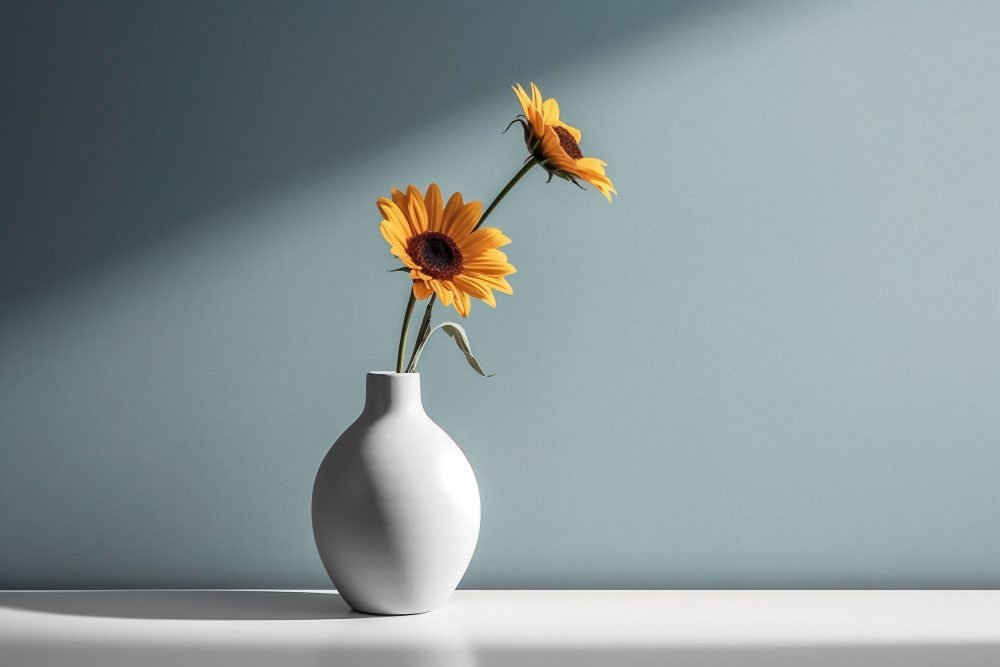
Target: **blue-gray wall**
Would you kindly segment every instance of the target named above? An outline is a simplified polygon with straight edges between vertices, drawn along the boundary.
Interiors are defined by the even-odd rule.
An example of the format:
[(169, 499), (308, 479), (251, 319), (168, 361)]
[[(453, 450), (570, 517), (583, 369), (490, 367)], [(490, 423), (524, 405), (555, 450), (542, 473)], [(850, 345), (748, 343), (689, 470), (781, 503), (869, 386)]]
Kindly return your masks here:
[(314, 471), (331, 442), (359, 411), (365, 371), (390, 367), (406, 292), (377, 229), (374, 200), (394, 185), (430, 182), (488, 200), (515, 170), (524, 153), (517, 136), (498, 134), (518, 110), (508, 85), (536, 79), (585, 133), (583, 147), (606, 160), (621, 196), (613, 203), (535, 172), (490, 219), (510, 235), (515, 291), (493, 311), (477, 302), (467, 328), (493, 379), (476, 377), (446, 340), (434, 340), (422, 363), (427, 411), (462, 444), (480, 479), (484, 512), (481, 542), (464, 585), (473, 587), (1000, 586), (1000, 5), (993, 2), (898, 2), (894, 2), (402, 3), (21, 3), (0, 4), (0, 170), (0, 587), (181, 586), (324, 586), (327, 582), (310, 537), (309, 499)]

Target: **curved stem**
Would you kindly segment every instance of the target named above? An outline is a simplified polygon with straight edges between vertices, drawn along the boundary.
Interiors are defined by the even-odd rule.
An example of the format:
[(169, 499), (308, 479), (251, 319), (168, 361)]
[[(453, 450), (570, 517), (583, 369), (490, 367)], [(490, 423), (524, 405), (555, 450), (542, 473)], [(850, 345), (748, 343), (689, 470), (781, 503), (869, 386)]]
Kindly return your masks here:
[(480, 228), (494, 209), (500, 202), (525, 174), (538, 164), (538, 160), (531, 156), (494, 199), (482, 215), (472, 231)]
[[(479, 229), (499, 203), (513, 188), (523, 176), (539, 163), (534, 157), (530, 157), (521, 168), (511, 179), (494, 199), (483, 213), (472, 231)], [(414, 348), (409, 362), (406, 368), (406, 372), (415, 372), (416, 353), (424, 343), (429, 334), (432, 312), (436, 299), (436, 294), (432, 294), (427, 304), (417, 336)], [(402, 341), (400, 350), (402, 351)]]
[(405, 354), (405, 347), (407, 334), (410, 320), (416, 300), (413, 290), (411, 285), (409, 297), (405, 312), (401, 331), (397, 356), (396, 373), (403, 373), (403, 361)]

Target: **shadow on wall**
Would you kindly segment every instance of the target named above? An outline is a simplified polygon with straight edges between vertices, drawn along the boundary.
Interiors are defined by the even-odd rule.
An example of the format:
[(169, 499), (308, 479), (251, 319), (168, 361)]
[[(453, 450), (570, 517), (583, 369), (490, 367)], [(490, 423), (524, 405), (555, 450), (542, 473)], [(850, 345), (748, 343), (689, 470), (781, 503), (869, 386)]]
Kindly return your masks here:
[(541, 72), (571, 61), (579, 54), (624, 41), (645, 25), (673, 20), (716, 3), (679, 1), (631, 4), (626, 11), (607, 3), (529, 2), (473, 7), (460, 3), (314, 3), (85, 2), (7, 3), (0, 26), (0, 57), (5, 95), (0, 121), (4, 151), (2, 238), (0, 245), (0, 319), (23, 301), (177, 231), (221, 208), (297, 182), (403, 134), (440, 113), (452, 113), (468, 99), (498, 91), (518, 72)]

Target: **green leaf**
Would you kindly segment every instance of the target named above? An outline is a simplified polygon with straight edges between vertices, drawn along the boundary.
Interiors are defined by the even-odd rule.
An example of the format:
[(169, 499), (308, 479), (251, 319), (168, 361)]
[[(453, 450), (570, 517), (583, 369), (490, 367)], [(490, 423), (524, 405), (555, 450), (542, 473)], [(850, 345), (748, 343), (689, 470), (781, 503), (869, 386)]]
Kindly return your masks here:
[(443, 330), (448, 336), (452, 338), (464, 355), (468, 363), (476, 372), (485, 377), (491, 377), (495, 374), (487, 374), (483, 369), (471, 350), (470, 342), (466, 333), (462, 326), (454, 322), (444, 322), (431, 329), (423, 340), (419, 342), (410, 365), (409, 370), (415, 369), (420, 356), (427, 342), (436, 331)]

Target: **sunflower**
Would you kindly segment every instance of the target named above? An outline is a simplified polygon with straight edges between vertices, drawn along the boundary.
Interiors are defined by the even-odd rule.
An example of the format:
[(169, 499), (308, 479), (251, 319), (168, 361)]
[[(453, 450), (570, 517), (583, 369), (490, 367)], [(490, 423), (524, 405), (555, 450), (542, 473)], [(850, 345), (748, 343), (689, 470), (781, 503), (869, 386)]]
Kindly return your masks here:
[(611, 181), (605, 174), (605, 162), (597, 158), (584, 156), (579, 144), (582, 136), (580, 130), (567, 124), (560, 119), (559, 105), (554, 98), (544, 99), (536, 84), (531, 83), (531, 98), (519, 83), (512, 87), (523, 109), (523, 115), (514, 122), (520, 122), (524, 130), (525, 141), (531, 154), (549, 173), (571, 181), (579, 185), (579, 179), (590, 183), (610, 202), (612, 194), (618, 194)]
[(376, 204), (383, 218), (379, 229), (391, 248), (391, 253), (403, 262), (413, 281), (413, 296), (422, 300), (434, 293), (445, 306), (453, 305), (462, 317), (467, 317), (470, 309), (470, 297), (480, 298), (492, 307), (496, 306), (493, 289), (510, 295), (514, 292), (505, 277), (517, 272), (500, 248), (511, 241), (496, 228), (486, 227), (474, 230), (482, 210), (480, 201), (464, 202), (460, 193), (452, 194), (445, 206), (438, 185), (432, 183), (424, 195), (411, 184), (404, 193), (397, 189), (392, 189), (391, 198), (380, 198)]

